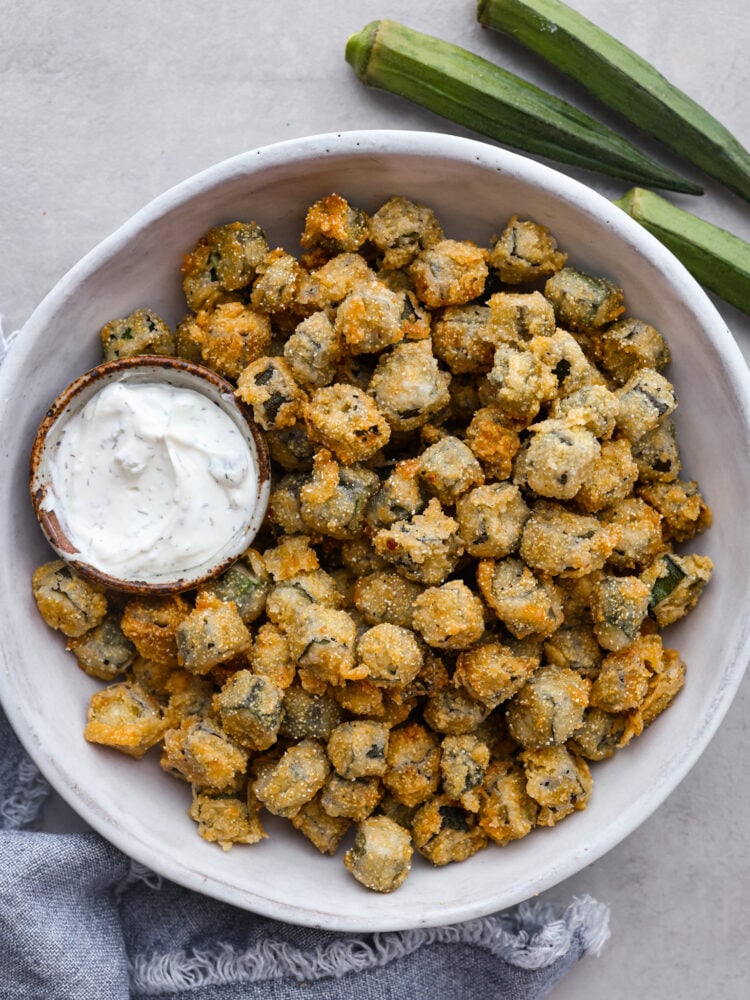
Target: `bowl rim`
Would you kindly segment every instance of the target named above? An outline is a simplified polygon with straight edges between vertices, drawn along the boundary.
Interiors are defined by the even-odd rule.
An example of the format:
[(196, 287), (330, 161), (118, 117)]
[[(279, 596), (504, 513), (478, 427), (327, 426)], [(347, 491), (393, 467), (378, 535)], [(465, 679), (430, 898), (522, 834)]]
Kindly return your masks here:
[[(108, 589), (143, 596), (164, 596), (193, 589), (218, 576), (232, 565), (252, 543), (262, 524), (268, 505), (271, 475), (269, 453), (265, 437), (254, 420), (252, 409), (236, 394), (233, 386), (219, 374), (204, 366), (178, 357), (145, 354), (109, 360), (88, 369), (62, 390), (51, 403), (36, 432), (29, 461), (29, 489), (33, 510), (45, 536), (56, 553), (78, 572)], [(55, 509), (46, 509), (45, 502), (51, 485), (46, 465), (50, 435), (56, 432), (105, 386), (119, 380), (141, 383), (164, 382), (197, 391), (216, 405), (239, 427), (253, 459), (258, 480), (255, 503), (241, 530), (220, 549), (221, 558), (213, 562), (206, 561), (193, 574), (185, 573), (173, 578), (160, 577), (156, 580), (117, 577), (86, 561), (69, 539)]]
[[(261, 163), (265, 169), (317, 158), (376, 153), (452, 159), (468, 164), (474, 163), (554, 192), (579, 212), (615, 230), (621, 239), (647, 257), (673, 283), (678, 283), (691, 308), (711, 331), (711, 343), (721, 360), (728, 381), (740, 405), (742, 422), (750, 429), (750, 373), (731, 332), (704, 290), (667, 248), (603, 195), (552, 167), (506, 149), (477, 140), (439, 133), (384, 129), (368, 129), (326, 133), (285, 140), (255, 148), (212, 165), (158, 195), (89, 252), (59, 280), (33, 312), (0, 368), (0, 408), (13, 383), (23, 375), (23, 333), (42, 330), (71, 285), (78, 284), (89, 273), (100, 268), (141, 230), (193, 196), (252, 171)], [(453, 905), (403, 924), (364, 906), (360, 922), (343, 921), (320, 900), (296, 906), (258, 896), (223, 881), (208, 887), (199, 873), (167, 855), (159, 859), (159, 871), (179, 884), (240, 907), (293, 923), (330, 929), (373, 931), (437, 925), (479, 917), (501, 906), (511, 905), (561, 882), (608, 852), (648, 818), (686, 776), (715, 733), (734, 697), (750, 657), (750, 616), (740, 629), (718, 691), (706, 710), (699, 729), (687, 740), (669, 772), (664, 767), (615, 832), (586, 843), (563, 862), (552, 864), (546, 878), (523, 883), (513, 899), (482, 900), (480, 904)], [(58, 771), (26, 729), (28, 721), (20, 704), (3, 694), (4, 707), (27, 750), (58, 791), (90, 825), (121, 850), (142, 863), (155, 867), (148, 848), (114, 825), (109, 825), (78, 789), (69, 787), (64, 773)]]

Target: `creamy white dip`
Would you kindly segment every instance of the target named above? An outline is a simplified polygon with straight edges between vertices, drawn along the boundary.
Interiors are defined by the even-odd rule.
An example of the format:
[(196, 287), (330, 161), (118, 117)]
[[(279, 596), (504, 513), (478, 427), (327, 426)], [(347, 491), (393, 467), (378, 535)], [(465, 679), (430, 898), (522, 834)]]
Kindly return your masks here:
[(196, 391), (163, 383), (127, 383), (119, 380), (101, 389), (67, 422), (50, 457), (50, 488), (45, 506), (54, 510), (83, 560), (106, 574), (130, 580), (182, 576), (212, 558), (244, 527), (258, 499), (258, 472), (249, 446), (236, 424), (217, 404)]

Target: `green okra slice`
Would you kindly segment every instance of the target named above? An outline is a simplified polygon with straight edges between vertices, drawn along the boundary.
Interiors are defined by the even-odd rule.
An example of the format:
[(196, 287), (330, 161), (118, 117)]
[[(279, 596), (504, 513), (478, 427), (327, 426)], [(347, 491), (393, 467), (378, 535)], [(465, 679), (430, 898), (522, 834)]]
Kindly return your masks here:
[(724, 126), (692, 99), (672, 84), (649, 63), (611, 35), (559, 0), (477, 0), (477, 18), (483, 25), (506, 33), (584, 86), (605, 104), (746, 199), (750, 201), (750, 154)]
[(671, 170), (649, 159), (627, 140), (565, 102), (467, 50), (386, 19), (371, 22), (347, 41), (346, 58), (363, 83), (400, 95), (445, 118), (490, 137), (503, 144), (594, 171), (632, 180), (639, 184), (697, 194), (703, 189)]
[(615, 203), (655, 236), (674, 253), (699, 282), (739, 309), (750, 315), (750, 244), (726, 230), (673, 205), (655, 193), (634, 187)]

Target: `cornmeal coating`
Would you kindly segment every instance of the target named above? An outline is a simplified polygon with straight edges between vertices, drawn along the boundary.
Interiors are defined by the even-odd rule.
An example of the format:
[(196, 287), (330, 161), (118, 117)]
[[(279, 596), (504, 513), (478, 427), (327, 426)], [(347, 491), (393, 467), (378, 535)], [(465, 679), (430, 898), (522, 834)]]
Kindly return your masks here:
[(663, 646), (660, 636), (638, 636), (631, 644), (607, 655), (602, 662), (601, 669), (592, 686), (590, 700), (592, 706), (613, 713), (627, 712), (638, 708), (648, 693), (650, 680), (663, 656)]
[(343, 712), (336, 700), (329, 693), (317, 694), (307, 692), (299, 683), (293, 683), (284, 691), (283, 704), (283, 713), (279, 731), (280, 736), (298, 740), (307, 739), (327, 741), (333, 732), (343, 721)]
[(249, 670), (239, 670), (232, 675), (216, 696), (214, 703), (224, 730), (237, 744), (252, 751), (266, 750), (276, 742), (283, 712), (284, 692), (265, 677), (255, 675)]
[(599, 643), (603, 649), (613, 651), (621, 649), (631, 643), (637, 636), (648, 613), (651, 590), (638, 576), (604, 576), (595, 586), (592, 592), (591, 605), (594, 632)]
[(508, 557), (502, 560), (482, 559), (477, 568), (477, 582), (485, 600), (516, 639), (534, 636), (544, 638), (556, 631), (563, 619), (560, 593), (547, 577), (538, 576), (519, 559)]
[(493, 641), (483, 643), (460, 653), (457, 659), (453, 682), (461, 684), (471, 698), (492, 709), (506, 701), (519, 691), (539, 666), (539, 657), (518, 652), (501, 642)]
[(309, 604), (302, 615), (287, 628), (286, 632), (292, 657), (300, 668), (321, 684), (324, 691), (327, 684), (339, 685), (348, 680), (357, 680), (366, 677), (366, 667), (356, 664), (355, 649), (357, 631), (355, 622), (346, 611), (317, 604)]
[(61, 631), (68, 637), (77, 638), (101, 624), (107, 614), (108, 604), (103, 587), (82, 577), (73, 571), (64, 560), (58, 559), (46, 563), (36, 569), (32, 577), (32, 592), (42, 618), (49, 627)]
[(327, 744), (328, 757), (335, 770), (342, 778), (349, 779), (384, 775), (387, 767), (386, 757), (388, 749), (389, 735), (389, 728), (381, 722), (366, 720), (356, 720), (342, 723), (332, 732)]
[(617, 570), (642, 570), (654, 560), (664, 548), (662, 522), (662, 516), (650, 505), (638, 497), (632, 497), (621, 501), (614, 507), (607, 508), (599, 513), (599, 520), (619, 528), (620, 537), (608, 559), (608, 563)]
[(459, 526), (459, 534), (469, 555), (479, 558), (501, 558), (515, 552), (520, 545), (524, 527), (530, 516), (531, 512), (518, 487), (509, 483), (493, 483), (488, 485), (479, 485), (459, 498), (456, 504), (456, 516)]
[(450, 403), (449, 387), (452, 376), (440, 370), (429, 340), (400, 343), (390, 352), (381, 357), (371, 379), (369, 387), (378, 408), (394, 431), (410, 431), (422, 426)]
[(253, 809), (248, 802), (249, 796), (241, 797), (221, 792), (194, 787), (189, 815), (198, 825), (198, 834), (206, 841), (216, 843), (225, 851), (230, 850), (233, 844), (255, 844), (267, 837), (260, 820), (257, 808)]
[(582, 485), (575, 498), (577, 505), (587, 512), (598, 513), (606, 507), (615, 505), (632, 494), (633, 487), (638, 477), (638, 468), (632, 456), (631, 446), (625, 438), (602, 442), (599, 456), (595, 459), (589, 478)]
[(404, 304), (403, 296), (397, 294), (375, 278), (357, 285), (344, 299), (336, 309), (335, 329), (353, 355), (376, 353), (403, 340), (405, 333), (402, 316)]
[(432, 326), (432, 341), (434, 354), (455, 374), (488, 372), (492, 366), (496, 340), (496, 334), (490, 324), (491, 315), (489, 306), (474, 304), (459, 306), (452, 306), (443, 310)]
[(252, 362), (240, 373), (237, 383), (237, 395), (245, 402), (252, 406), (255, 421), (265, 430), (279, 429), (292, 426), (302, 414), (304, 404), (307, 398), (305, 392), (297, 385), (292, 372), (284, 359), (264, 356)]
[(583, 676), (593, 678), (598, 674), (604, 653), (590, 623), (564, 625), (544, 641), (543, 649), (545, 662), (574, 669)]
[(513, 461), (520, 448), (520, 440), (518, 432), (514, 427), (508, 425), (508, 419), (500, 408), (489, 406), (478, 408), (472, 405), (472, 414), (466, 430), (465, 441), (482, 465), (487, 478), (498, 480), (509, 480), (513, 472)]
[(342, 817), (358, 822), (365, 820), (374, 810), (382, 798), (383, 788), (379, 777), (371, 776), (352, 779), (346, 779), (334, 772), (329, 775), (321, 793), (320, 804), (326, 814), (332, 817)]
[(169, 326), (161, 317), (151, 310), (145, 309), (138, 309), (126, 317), (112, 320), (101, 329), (100, 336), (105, 362), (141, 354), (162, 355), (173, 355), (175, 351), (175, 342)]
[(272, 459), (280, 468), (289, 472), (305, 472), (311, 468), (315, 447), (306, 434), (302, 423), (283, 427), (275, 427), (267, 431), (266, 438), (270, 455)]
[(552, 306), (539, 291), (525, 293), (517, 292), (497, 292), (487, 300), (489, 311), (490, 339), (493, 344), (503, 343), (522, 347), (537, 336), (551, 337), (555, 332), (555, 318)]
[(514, 477), (517, 484), (526, 486), (540, 496), (561, 500), (571, 500), (593, 474), (601, 454), (601, 444), (586, 427), (571, 424), (564, 420), (551, 418), (532, 426), (534, 433), (519, 455)]
[(445, 736), (441, 745), (441, 772), (443, 792), (450, 798), (456, 800), (466, 811), (477, 813), (481, 802), (478, 790), (483, 783), (490, 760), (490, 752), (488, 746), (476, 736), (471, 734)]
[(663, 369), (671, 360), (671, 354), (663, 337), (653, 326), (639, 319), (629, 317), (617, 321), (600, 331), (594, 342), (594, 349), (598, 364), (617, 384), (623, 385), (641, 368)]
[(279, 314), (293, 309), (303, 276), (302, 268), (294, 257), (281, 248), (277, 248), (267, 254), (257, 267), (250, 297), (251, 305), (261, 313), (272, 314)]
[(263, 614), (270, 585), (269, 575), (262, 557), (255, 549), (249, 549), (223, 573), (201, 585), (198, 590), (198, 595), (210, 595), (222, 601), (234, 604), (244, 624), (247, 625), (255, 621)]
[(430, 309), (466, 304), (483, 293), (488, 274), (487, 251), (470, 242), (444, 239), (430, 248), (422, 251), (409, 267), (409, 273), (420, 300)]
[(236, 293), (250, 285), (254, 280), (258, 267), (267, 255), (269, 249), (263, 230), (254, 222), (242, 222), (238, 221), (211, 229), (200, 239), (193, 251), (185, 255), (182, 265), (183, 287), (189, 308), (195, 312), (211, 308), (219, 302), (236, 297)]
[(468, 446), (458, 438), (452, 435), (446, 435), (423, 451), (419, 461), (418, 475), (429, 493), (435, 496), (446, 506), (453, 506), (459, 498), (474, 486), (481, 486), (484, 482), (484, 474), (480, 464)]
[(574, 336), (566, 330), (557, 329), (550, 335), (536, 335), (528, 342), (527, 349), (551, 371), (557, 382), (557, 400), (594, 384), (604, 383), (603, 377), (589, 360)]
[(650, 589), (649, 612), (660, 628), (664, 628), (685, 616), (696, 604), (713, 571), (713, 563), (708, 557), (691, 554), (682, 556), (672, 552), (666, 552), (654, 561), (641, 575), (642, 580)]
[(429, 695), (425, 703), (423, 713), (424, 720), (434, 732), (449, 735), (461, 735), (474, 732), (490, 713), (491, 709), (485, 704), (474, 698), (463, 687), (443, 686)]
[(617, 429), (632, 442), (636, 442), (646, 434), (655, 430), (658, 425), (676, 409), (677, 401), (673, 386), (661, 373), (653, 369), (639, 369), (616, 393), (620, 403), (617, 419)]
[(491, 269), (496, 271), (503, 282), (509, 284), (521, 284), (534, 281), (554, 273), (564, 266), (568, 255), (560, 250), (553, 234), (544, 225), (513, 215), (499, 237), (494, 237), (489, 248), (488, 262)]
[(119, 615), (115, 612), (109, 612), (101, 623), (78, 637), (69, 637), (65, 647), (74, 654), (82, 670), (91, 676), (106, 681), (112, 680), (126, 670), (136, 658), (137, 652), (134, 645), (122, 632)]
[(253, 787), (258, 800), (272, 814), (291, 819), (299, 812), (303, 805), (311, 800), (323, 786), (330, 770), (330, 765), (322, 744), (310, 739), (304, 739), (287, 749), (279, 760), (268, 767), (256, 780)]
[(321, 310), (313, 313), (301, 321), (284, 345), (284, 357), (296, 381), (309, 391), (328, 385), (334, 380), (338, 363), (342, 359), (343, 349), (341, 332), (334, 326), (327, 312)]
[(190, 606), (180, 594), (162, 597), (134, 597), (127, 601), (122, 614), (121, 623), (122, 631), (135, 646), (140, 656), (147, 659), (173, 666), (180, 664), (176, 637), (178, 628), (190, 613)]
[(488, 840), (486, 833), (477, 824), (475, 815), (461, 807), (457, 802), (443, 793), (432, 798), (422, 805), (414, 816), (412, 831), (415, 848), (434, 865), (439, 866), (464, 860), (486, 847)]
[(591, 794), (593, 783), (587, 762), (563, 746), (526, 750), (520, 755), (527, 778), (526, 792), (541, 806), (536, 820), (538, 826), (551, 826), (573, 812), (585, 808)]
[(246, 773), (248, 752), (231, 740), (218, 723), (207, 718), (188, 718), (177, 728), (168, 730), (164, 735), (164, 751), (160, 762), (163, 769), (195, 785), (220, 790), (233, 786), (239, 777)]
[(240, 653), (247, 651), (251, 644), (251, 636), (234, 603), (223, 601), (214, 595), (205, 592), (198, 595), (194, 608), (175, 628), (175, 639), (179, 664), (194, 673), (205, 674), (213, 667), (230, 659)]
[(664, 417), (652, 431), (646, 433), (636, 441), (631, 441), (631, 446), (633, 458), (638, 468), (639, 483), (672, 482), (678, 478), (682, 467), (680, 452), (676, 437), (676, 429), (671, 417)]
[(334, 454), (338, 460), (346, 464), (368, 459), (387, 443), (390, 437), (390, 427), (373, 398), (357, 386), (337, 383), (316, 390), (304, 407), (303, 413), (306, 427), (310, 438)]
[(423, 664), (422, 650), (413, 632), (406, 628), (388, 623), (376, 624), (363, 633), (358, 641), (356, 650), (358, 662), (367, 669), (366, 678), (375, 685), (388, 688), (403, 687), (411, 682), (419, 673)]
[(583, 721), (566, 743), (566, 747), (574, 753), (591, 761), (597, 761), (609, 758), (619, 749), (626, 745), (632, 737), (632, 728), (628, 726), (628, 715), (624, 713), (611, 713), (597, 707), (590, 707), (585, 710)]
[(409, 874), (413, 850), (409, 832), (389, 817), (383, 815), (369, 818), (359, 824), (353, 845), (344, 856), (344, 865), (360, 883), (372, 890), (385, 893), (393, 891), (399, 887)]
[(620, 407), (620, 402), (616, 394), (605, 386), (597, 383), (583, 386), (575, 391), (554, 400), (550, 408), (550, 417), (564, 420), (569, 425), (582, 427), (589, 431), (597, 438), (603, 441), (612, 437)]
[(200, 310), (192, 324), (183, 334), (199, 347), (202, 363), (227, 379), (236, 379), (246, 367), (268, 353), (271, 343), (271, 324), (268, 316), (238, 301), (216, 304), (211, 310)]
[(454, 650), (466, 649), (481, 638), (485, 627), (485, 610), (482, 601), (461, 580), (452, 580), (438, 587), (427, 588), (414, 602), (414, 626), (428, 645), (439, 649)]
[(510, 733), (521, 746), (532, 749), (563, 744), (582, 723), (584, 710), (588, 705), (592, 683), (573, 669), (546, 664), (538, 669), (509, 703), (506, 712), (506, 719)]
[(313, 270), (301, 283), (296, 296), (296, 310), (306, 316), (314, 311), (328, 309), (340, 303), (351, 290), (359, 284), (374, 277), (374, 273), (364, 258), (357, 253), (339, 253), (319, 266), (315, 266)]
[(418, 722), (412, 722), (391, 729), (386, 756), (387, 768), (382, 778), (383, 785), (399, 803), (409, 807), (415, 807), (437, 792), (440, 781), (440, 742), (434, 732)]
[(322, 793), (318, 793), (315, 797), (302, 805), (299, 810), (291, 819), (292, 826), (299, 831), (323, 854), (334, 855), (351, 824), (349, 818), (332, 816), (323, 808)]
[(712, 522), (712, 512), (701, 493), (697, 481), (677, 480), (671, 483), (655, 483), (645, 484), (638, 489), (639, 496), (660, 514), (663, 534), (666, 541), (685, 542), (709, 528)]
[(540, 805), (526, 792), (526, 775), (522, 767), (511, 761), (493, 760), (487, 768), (483, 783), (478, 793), (480, 802), (478, 814), (478, 824), (492, 841), (502, 846), (527, 835), (535, 827)]
[(311, 478), (300, 488), (300, 516), (307, 530), (314, 534), (320, 534), (343, 540), (357, 539), (362, 534), (369, 501), (379, 489), (380, 483), (377, 474), (359, 463), (344, 465), (334, 460), (331, 452), (324, 448), (316, 453)]
[(369, 219), (368, 230), (369, 240), (382, 255), (381, 267), (390, 270), (406, 268), (422, 250), (428, 249), (443, 240), (444, 234), (441, 226), (433, 210), (426, 206), (401, 196), (394, 196), (386, 201)]
[(269, 620), (286, 631), (293, 627), (296, 620), (302, 618), (313, 603), (333, 608), (342, 608), (343, 598), (337, 586), (334, 578), (323, 570), (317, 570), (312, 572), (299, 574), (274, 586), (269, 593), (266, 604), (266, 613)]
[(573, 513), (561, 504), (539, 501), (535, 505), (524, 527), (519, 552), (525, 563), (534, 570), (551, 576), (574, 577), (585, 576), (604, 566), (620, 538), (620, 534), (616, 526), (603, 524), (591, 515)]
[(378, 531), (372, 540), (375, 550), (396, 568), (406, 579), (427, 585), (440, 585), (455, 568), (463, 552), (463, 546), (458, 535), (458, 521), (444, 514), (438, 498), (432, 498), (423, 513), (396, 523), (391, 528)]
[(357, 251), (368, 237), (368, 217), (364, 211), (353, 206), (343, 196), (333, 193), (315, 202), (307, 211), (304, 230), (300, 239), (300, 245), (306, 250), (319, 249), (329, 256), (340, 253)]
[(557, 379), (553, 371), (525, 346), (519, 347), (501, 343), (496, 349), (492, 368), (485, 378), (483, 402), (496, 408), (502, 415), (506, 423), (519, 429), (528, 426), (538, 414), (542, 406), (554, 399), (557, 387)]
[(111, 747), (131, 757), (140, 758), (164, 736), (167, 724), (156, 699), (138, 684), (125, 681), (95, 692), (90, 699), (84, 736), (87, 741)]
[(585, 331), (589, 328), (600, 328), (617, 319), (624, 311), (624, 298), (622, 290), (606, 278), (594, 276), (570, 267), (564, 267), (546, 281), (543, 294), (552, 303), (555, 313), (557, 324), (567, 330)]
[(394, 570), (381, 570), (360, 578), (354, 584), (353, 601), (358, 611), (369, 624), (389, 623), (410, 630), (413, 626), (413, 603), (423, 589), (420, 585), (406, 579)]
[(366, 517), (370, 531), (389, 527), (397, 521), (408, 519), (414, 515), (423, 511), (427, 501), (424, 496), (417, 475), (420, 467), (418, 459), (406, 459), (398, 462), (388, 476), (384, 479), (377, 492), (369, 501)]

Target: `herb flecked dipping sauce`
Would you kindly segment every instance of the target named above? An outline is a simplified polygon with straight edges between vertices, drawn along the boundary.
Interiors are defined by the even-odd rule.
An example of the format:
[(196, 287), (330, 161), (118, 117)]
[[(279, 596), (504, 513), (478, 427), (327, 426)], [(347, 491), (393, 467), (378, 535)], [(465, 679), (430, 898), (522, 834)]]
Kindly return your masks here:
[(215, 402), (194, 390), (162, 383), (130, 383), (119, 381), (103, 387), (68, 421), (49, 457), (50, 488), (43, 504), (46, 511), (54, 510), (82, 559), (101, 572), (120, 578), (147, 579), (156, 575), (187, 573), (215, 555), (244, 527), (258, 497), (258, 472), (249, 446), (236, 424)]

